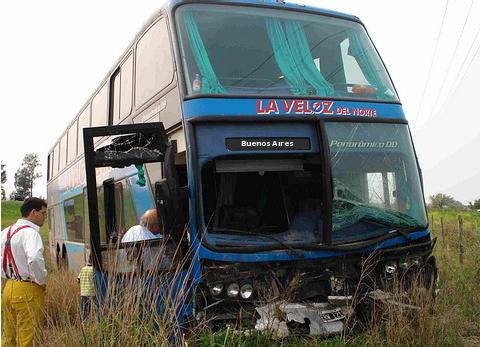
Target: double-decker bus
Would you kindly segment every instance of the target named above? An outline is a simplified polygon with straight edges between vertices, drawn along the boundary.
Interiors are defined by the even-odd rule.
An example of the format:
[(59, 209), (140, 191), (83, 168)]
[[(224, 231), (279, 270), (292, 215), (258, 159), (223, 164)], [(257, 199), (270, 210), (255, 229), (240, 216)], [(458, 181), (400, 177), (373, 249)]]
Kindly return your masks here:
[[(106, 254), (131, 225), (136, 225), (144, 212), (171, 198), (161, 209), (170, 226), (190, 251), (188, 314), (215, 320), (237, 319), (241, 310), (244, 318), (268, 312), (260, 293), (267, 287), (279, 296), (295, 279), (296, 289), (291, 291), (285, 319), (309, 325), (309, 333), (335, 332), (346, 313), (335, 308), (334, 302), (351, 299), (355, 291), (387, 290), (391, 278), (423, 272), (426, 286), (432, 286), (437, 273), (423, 195), (421, 176), (407, 121), (391, 79), (362, 22), (354, 16), (306, 6), (265, 0), (199, 1), (172, 0), (151, 18), (57, 141), (48, 155), (48, 202), (51, 250), (59, 263), (77, 272), (92, 252), (97, 272), (104, 273)], [(151, 132), (157, 128), (157, 161), (150, 158), (140, 170), (141, 155), (122, 164), (94, 159), (98, 153), (113, 153), (128, 142), (114, 138), (124, 133)], [(363, 276), (365, 259), (374, 259), (368, 276)], [(321, 314), (316, 322), (309, 316), (312, 306)], [(130, 148), (152, 145), (148, 141)], [(176, 204), (183, 199), (183, 209)], [(262, 319), (255, 322), (261, 329)]]

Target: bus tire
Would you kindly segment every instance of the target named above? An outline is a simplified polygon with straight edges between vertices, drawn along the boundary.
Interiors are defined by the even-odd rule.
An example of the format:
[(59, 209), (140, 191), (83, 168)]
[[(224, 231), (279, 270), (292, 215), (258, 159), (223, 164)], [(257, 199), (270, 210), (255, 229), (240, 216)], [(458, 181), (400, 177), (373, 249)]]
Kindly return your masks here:
[(61, 258), (60, 247), (58, 243), (56, 246), (56, 260), (57, 270), (60, 270), (61, 268)]
[(68, 269), (68, 258), (66, 249), (65, 245), (63, 245), (62, 250), (62, 256), (61, 261), (63, 270), (64, 269)]

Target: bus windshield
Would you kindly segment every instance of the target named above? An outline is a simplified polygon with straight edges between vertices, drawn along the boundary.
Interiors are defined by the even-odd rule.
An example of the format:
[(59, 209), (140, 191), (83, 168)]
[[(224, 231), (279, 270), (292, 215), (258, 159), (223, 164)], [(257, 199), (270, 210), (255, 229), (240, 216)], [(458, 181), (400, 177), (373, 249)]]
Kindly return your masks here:
[(321, 168), (318, 156), (302, 157), (254, 158), (248, 157), (215, 160), (204, 166), (202, 173), (204, 220), (208, 229), (207, 242), (215, 235), (215, 242), (241, 246), (265, 244), (281, 246), (285, 243), (294, 244), (305, 244), (321, 243), (323, 235)]
[(362, 25), (356, 22), (327, 16), (290, 11), (238, 6), (189, 4), (180, 7), (176, 13), (178, 34), (187, 94), (191, 96), (196, 94), (239, 95), (297, 97), (301, 96), (388, 101), (399, 101), (383, 64), (367, 35)]
[(333, 222), (332, 239), (334, 243), (350, 242), (382, 235), (393, 230), (425, 227), (427, 223), (426, 215), (418, 169), (407, 125), (403, 124), (359, 123), (327, 122), (326, 127), (330, 151), (334, 190), (332, 218)]

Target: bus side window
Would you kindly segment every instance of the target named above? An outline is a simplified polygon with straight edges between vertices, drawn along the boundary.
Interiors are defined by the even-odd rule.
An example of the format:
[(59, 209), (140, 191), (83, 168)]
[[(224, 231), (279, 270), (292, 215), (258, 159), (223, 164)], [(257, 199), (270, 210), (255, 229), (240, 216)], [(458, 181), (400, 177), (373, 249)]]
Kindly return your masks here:
[(83, 195), (78, 195), (72, 199), (66, 200), (64, 203), (65, 225), (66, 224), (68, 240), (71, 241), (83, 242)]
[(135, 81), (135, 104), (137, 108), (141, 107), (150, 99), (173, 82), (174, 68), (167, 26), (165, 18), (162, 18), (152, 25), (139, 40), (136, 47), (136, 57), (135, 62), (136, 66)]
[(126, 179), (120, 181), (115, 183), (115, 210), (116, 228), (117, 236), (121, 241), (121, 239), (125, 233), (130, 227), (139, 223), (138, 218), (137, 220), (136, 212), (131, 193), (131, 191)]
[[(108, 83), (104, 83), (104, 84), (99, 91), (94, 97), (92, 101), (91, 124), (93, 126), (103, 126), (107, 124), (108, 116)], [(99, 138), (95, 140), (95, 141), (99, 141)]]
[(60, 171), (66, 166), (67, 154), (67, 142), (68, 138), (67, 137), (67, 133), (64, 133), (64, 134), (61, 139), (60, 143), (59, 156), (59, 171)]
[(84, 150), (83, 137), (83, 129), (90, 126), (90, 104), (88, 104), (84, 110), (83, 110), (78, 119), (78, 128), (77, 141), (78, 155), (83, 154)]
[(133, 89), (133, 56), (134, 55), (130, 54), (121, 67), (120, 93), (120, 120), (124, 118), (130, 114), (132, 109)]
[(71, 163), (76, 157), (77, 155), (77, 129), (78, 121), (76, 120), (71, 126), (68, 131), (68, 139), (67, 160), (67, 164)]
[(135, 207), (131, 189), (129, 183), (126, 178), (121, 181), (123, 189), (123, 207), (125, 222), (125, 230), (128, 230), (131, 226), (139, 224), (139, 220), (138, 220)]

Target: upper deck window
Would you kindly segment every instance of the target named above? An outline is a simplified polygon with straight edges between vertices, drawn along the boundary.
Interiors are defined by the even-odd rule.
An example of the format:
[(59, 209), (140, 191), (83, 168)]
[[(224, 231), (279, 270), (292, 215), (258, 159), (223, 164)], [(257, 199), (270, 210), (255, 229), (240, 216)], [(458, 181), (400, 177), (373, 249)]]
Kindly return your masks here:
[(142, 36), (137, 44), (135, 66), (136, 66), (135, 77), (135, 84), (136, 106), (140, 107), (157, 93), (170, 84), (173, 79), (173, 65), (167, 27), (165, 18), (157, 22)]
[(92, 117), (91, 124), (93, 126), (102, 126), (107, 125), (108, 113), (108, 85), (109, 84), (105, 83), (98, 92), (93, 99), (92, 104), (92, 111), (91, 119)]
[(398, 100), (388, 75), (363, 26), (356, 22), (325, 16), (290, 11), (219, 5), (192, 4), (180, 7), (176, 14), (185, 80), (188, 94), (213, 94), (287, 96), (307, 96), (394, 101)]

